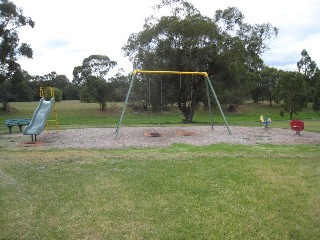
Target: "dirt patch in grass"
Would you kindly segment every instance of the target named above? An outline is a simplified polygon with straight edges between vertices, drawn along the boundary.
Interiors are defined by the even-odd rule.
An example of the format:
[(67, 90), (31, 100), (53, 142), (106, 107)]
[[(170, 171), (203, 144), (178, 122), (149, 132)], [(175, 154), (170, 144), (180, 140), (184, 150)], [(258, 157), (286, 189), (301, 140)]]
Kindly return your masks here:
[[(47, 148), (98, 148), (107, 149), (130, 148), (157, 147), (163, 147), (168, 146), (174, 143), (180, 143), (200, 146), (220, 143), (239, 144), (251, 145), (262, 144), (280, 144), (284, 145), (303, 144), (320, 144), (320, 133), (303, 131), (300, 135), (289, 129), (254, 127), (231, 127), (232, 134), (229, 134), (226, 127), (222, 126), (215, 126), (212, 131), (209, 126), (191, 126), (181, 127), (177, 126), (173, 127), (121, 127), (118, 135), (114, 128), (97, 128), (71, 129), (56, 131), (45, 131), (37, 137), (38, 144), (27, 144), (31, 137), (20, 134), (12, 134), (2, 135), (0, 139), (0, 143), (2, 147), (18, 147), (26, 148), (30, 147)], [(151, 137), (153, 133), (159, 133), (159, 137)]]

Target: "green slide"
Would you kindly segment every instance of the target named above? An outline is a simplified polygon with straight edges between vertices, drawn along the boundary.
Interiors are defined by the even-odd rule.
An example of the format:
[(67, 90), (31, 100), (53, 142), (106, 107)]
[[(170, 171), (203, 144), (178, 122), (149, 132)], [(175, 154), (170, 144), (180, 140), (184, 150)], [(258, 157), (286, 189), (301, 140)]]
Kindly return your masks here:
[(52, 97), (50, 101), (47, 101), (43, 98), (41, 98), (39, 104), (34, 113), (30, 123), (28, 126), (26, 126), (23, 132), (24, 135), (31, 135), (33, 141), (33, 134), (35, 137), (35, 141), (36, 139), (36, 135), (39, 135), (44, 129), (45, 128), (48, 117), (54, 105), (54, 97), (53, 99)]

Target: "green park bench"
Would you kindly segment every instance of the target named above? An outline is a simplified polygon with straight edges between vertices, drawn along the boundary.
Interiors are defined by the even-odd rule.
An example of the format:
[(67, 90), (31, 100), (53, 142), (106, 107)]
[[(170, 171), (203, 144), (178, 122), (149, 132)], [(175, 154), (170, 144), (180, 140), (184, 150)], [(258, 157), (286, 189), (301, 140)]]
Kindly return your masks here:
[(22, 118), (18, 119), (8, 119), (4, 121), (5, 125), (9, 128), (9, 133), (12, 133), (12, 127), (14, 126), (18, 126), (21, 133), (22, 131), (22, 126), (26, 126), (30, 124), (30, 119), (25, 118)]

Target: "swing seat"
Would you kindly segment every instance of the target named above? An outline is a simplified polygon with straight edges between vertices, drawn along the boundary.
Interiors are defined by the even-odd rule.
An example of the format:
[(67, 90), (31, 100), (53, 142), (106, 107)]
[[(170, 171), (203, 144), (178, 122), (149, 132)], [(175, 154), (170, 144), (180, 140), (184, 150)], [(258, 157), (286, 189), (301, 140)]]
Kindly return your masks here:
[(160, 133), (156, 132), (152, 132), (150, 133), (151, 137), (160, 137)]
[(144, 136), (147, 137), (161, 137), (163, 134), (156, 131), (152, 131), (154, 132), (144, 132)]
[(294, 132), (295, 130), (297, 134), (300, 134), (300, 131), (304, 130), (304, 122), (301, 120), (291, 120), (290, 123), (291, 128)]

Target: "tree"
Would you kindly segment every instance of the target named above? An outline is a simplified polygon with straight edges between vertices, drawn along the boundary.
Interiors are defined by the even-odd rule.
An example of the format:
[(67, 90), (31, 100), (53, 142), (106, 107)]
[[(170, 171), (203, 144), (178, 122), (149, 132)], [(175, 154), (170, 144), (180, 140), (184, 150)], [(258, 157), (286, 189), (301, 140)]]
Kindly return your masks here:
[(109, 79), (110, 82), (112, 86), (112, 89), (114, 89), (113, 94), (111, 97), (112, 99), (112, 101), (117, 102), (124, 101), (126, 96), (130, 81), (131, 77), (131, 74), (124, 75), (122, 71), (120, 71), (114, 76)]
[(32, 92), (28, 82), (30, 77), (28, 73), (24, 71), (18, 70), (17, 69), (5, 83), (4, 86), (4, 91), (6, 92), (6, 96), (9, 102), (10, 101), (32, 101)]
[(37, 75), (30, 77), (30, 79), (29, 84), (32, 90), (33, 100), (39, 100), (39, 91), (40, 87), (53, 87), (61, 90), (62, 96), (58, 98), (61, 100), (77, 100), (79, 99), (80, 91), (80, 86), (74, 83), (71, 83), (68, 78), (64, 75), (58, 74), (54, 71), (42, 76)]
[(246, 50), (244, 51), (246, 64), (250, 70), (257, 70), (263, 66), (263, 61), (261, 58), (261, 54), (268, 50), (267, 40), (269, 40), (277, 36), (278, 32), (278, 28), (274, 27), (269, 23), (257, 24), (251, 25), (245, 22), (244, 21), (244, 16), (237, 8), (233, 7), (229, 7), (224, 10), (220, 10), (216, 11), (215, 18), (215, 22), (219, 25), (219, 29), (221, 33), (226, 41), (221, 42), (225, 46), (220, 46), (223, 48), (230, 48), (229, 42), (231, 42), (233, 46), (235, 42), (238, 48), (231, 48), (234, 50), (239, 51), (243, 48)]
[[(222, 11), (214, 20), (202, 15), (193, 5), (184, 0), (164, 0), (158, 7), (171, 6), (172, 15), (158, 18), (152, 16), (146, 20), (143, 30), (139, 33), (131, 34), (123, 50), (133, 63), (134, 67), (138, 69), (170, 70), (187, 71), (206, 71), (215, 82), (215, 86), (223, 102), (229, 105), (232, 111), (240, 101), (247, 96), (248, 88), (248, 74), (257, 68), (263, 62), (259, 55), (267, 48), (263, 41), (274, 35), (273, 29), (270, 24), (251, 27), (247, 24), (242, 24), (240, 30), (235, 34), (228, 32), (231, 26), (225, 30), (219, 27), (219, 22), (226, 19)], [(187, 123), (192, 121), (194, 112), (201, 102), (206, 103), (205, 83), (202, 77), (195, 76), (188, 78), (184, 77), (180, 84), (177, 76), (160, 76), (168, 85), (164, 94), (177, 104)], [(228, 18), (239, 24), (243, 18), (239, 11), (233, 8), (234, 12), (229, 13)]]
[[(268, 48), (267, 41), (277, 36), (278, 30), (269, 23), (258, 24), (250, 25), (244, 21), (245, 17), (236, 7), (228, 7), (227, 9), (216, 11), (215, 20), (219, 27), (219, 31), (223, 39), (219, 47), (220, 51), (216, 63), (215, 68), (221, 69), (216, 76), (216, 80), (220, 82), (222, 88), (221, 91), (228, 101), (229, 109), (232, 110), (239, 104), (241, 100), (247, 97), (250, 93), (256, 95), (261, 95), (262, 91), (266, 90), (265, 84), (259, 84), (256, 86), (252, 85), (260, 71), (264, 66), (261, 54), (270, 49)], [(251, 91), (253, 86), (255, 88), (254, 92)]]
[[(54, 94), (55, 102), (59, 102), (63, 99), (62, 98), (63, 93), (61, 89), (54, 87), (52, 87), (54, 91)], [(51, 93), (52, 95), (51, 88), (49, 87), (45, 87), (44, 90), (44, 97), (47, 101), (51, 99), (52, 97)]]
[(270, 108), (272, 106), (272, 102), (274, 99), (276, 84), (277, 86), (279, 75), (279, 71), (275, 68), (265, 66), (265, 67), (262, 68), (257, 77), (258, 82), (255, 82), (255, 86), (251, 92), (252, 99), (256, 102), (261, 101), (268, 100)]
[(305, 80), (307, 84), (308, 95), (308, 99), (311, 103), (312, 102), (317, 90), (316, 87), (316, 78), (314, 77), (317, 72), (319, 70), (316, 63), (311, 58), (308, 53), (304, 48), (301, 53), (301, 58), (297, 63), (298, 71), (305, 76)]
[(5, 82), (8, 81), (15, 71), (20, 70), (20, 66), (17, 62), (18, 59), (22, 57), (32, 58), (33, 53), (31, 47), (27, 43), (23, 43), (19, 44), (19, 39), (17, 30), (23, 26), (27, 26), (34, 27), (34, 23), (30, 17), (25, 17), (23, 14), (22, 9), (18, 9), (15, 4), (7, 0), (0, 0), (0, 89), (0, 94), (4, 112), (8, 109), (8, 97), (5, 90)]
[(92, 55), (87, 58), (84, 59), (81, 66), (78, 66), (74, 68), (73, 73), (73, 82), (79, 84), (80, 86), (83, 82), (87, 81), (88, 77), (93, 76), (103, 79), (108, 73), (109, 71), (117, 65), (117, 61), (111, 61), (109, 57), (108, 56), (100, 55)]
[(89, 77), (86, 83), (81, 92), (80, 99), (84, 102), (98, 102), (100, 106), (100, 110), (104, 112), (106, 108), (107, 104), (107, 101), (111, 99), (113, 89), (111, 83), (97, 77), (93, 76), (89, 76)]
[(76, 84), (70, 82), (66, 75), (57, 74), (56, 72), (52, 72), (48, 74), (43, 76), (42, 79), (43, 80), (42, 84), (60, 89), (62, 92), (62, 99), (60, 100), (70, 100), (79, 99), (79, 95), (80, 89)]
[(105, 109), (107, 105), (107, 101), (111, 99), (113, 89), (110, 82), (107, 82), (103, 79), (91, 76), (92, 79), (89, 82), (89, 89), (92, 91), (90, 91), (93, 96), (93, 99), (99, 103), (101, 112), (102, 111), (105, 111)]
[(292, 119), (294, 113), (297, 113), (307, 106), (308, 101), (307, 97), (307, 93), (306, 82), (304, 81), (304, 77), (301, 73), (295, 72), (289, 72), (281, 71), (279, 77), (279, 81), (277, 85), (277, 101), (278, 103), (282, 102), (281, 106), (285, 109), (284, 110), (290, 114), (290, 119)]
[(74, 78), (72, 82), (83, 86), (80, 95), (81, 101), (89, 102), (94, 101), (98, 102), (100, 106), (100, 111), (105, 111), (106, 103), (113, 91), (112, 84), (109, 83), (103, 78), (108, 74), (109, 70), (116, 66), (118, 64), (114, 61), (111, 61), (109, 57), (101, 55), (92, 55), (83, 60), (82, 66), (75, 67), (73, 72)]
[(320, 108), (320, 70), (318, 69), (313, 77), (315, 84), (315, 90), (313, 98), (313, 104), (312, 106), (314, 111), (319, 112)]
[(316, 64), (311, 58), (308, 53), (304, 48), (301, 53), (301, 58), (297, 63), (298, 71), (303, 74), (309, 78), (310, 78), (315, 74), (317, 70), (317, 66)]

